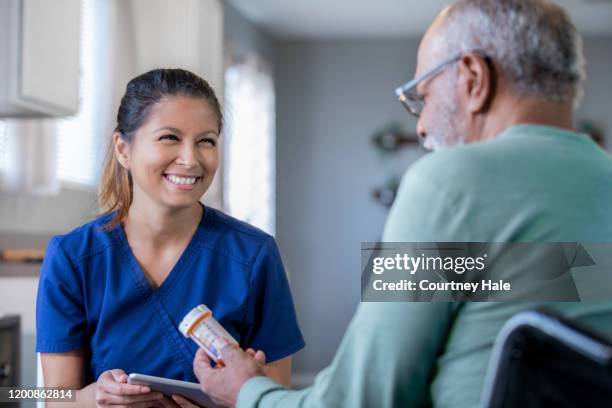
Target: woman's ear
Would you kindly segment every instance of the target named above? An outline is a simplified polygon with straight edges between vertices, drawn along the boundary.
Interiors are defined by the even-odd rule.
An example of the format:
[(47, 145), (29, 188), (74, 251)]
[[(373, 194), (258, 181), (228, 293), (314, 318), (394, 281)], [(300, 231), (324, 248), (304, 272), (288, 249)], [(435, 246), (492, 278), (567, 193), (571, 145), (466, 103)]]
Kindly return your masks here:
[(466, 108), (471, 113), (480, 113), (487, 110), (491, 99), (495, 90), (495, 85), (493, 68), (487, 63), (487, 59), (477, 54), (473, 54), (467, 53), (458, 62), (460, 75), (465, 79), (462, 82), (464, 94), (466, 98)]
[(127, 170), (129, 170), (130, 145), (124, 141), (119, 132), (114, 132), (113, 139), (115, 156), (121, 165)]

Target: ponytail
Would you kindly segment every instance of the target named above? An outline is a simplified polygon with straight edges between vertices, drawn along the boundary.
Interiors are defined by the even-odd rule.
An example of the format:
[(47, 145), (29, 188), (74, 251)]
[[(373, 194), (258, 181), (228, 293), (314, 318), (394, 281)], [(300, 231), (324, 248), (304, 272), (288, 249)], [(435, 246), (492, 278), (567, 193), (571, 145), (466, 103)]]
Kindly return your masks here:
[(115, 216), (103, 227), (106, 229), (112, 229), (124, 221), (128, 213), (133, 197), (131, 176), (128, 170), (121, 165), (116, 157), (112, 138), (107, 152), (99, 189), (99, 203), (103, 214), (106, 215), (116, 211)]

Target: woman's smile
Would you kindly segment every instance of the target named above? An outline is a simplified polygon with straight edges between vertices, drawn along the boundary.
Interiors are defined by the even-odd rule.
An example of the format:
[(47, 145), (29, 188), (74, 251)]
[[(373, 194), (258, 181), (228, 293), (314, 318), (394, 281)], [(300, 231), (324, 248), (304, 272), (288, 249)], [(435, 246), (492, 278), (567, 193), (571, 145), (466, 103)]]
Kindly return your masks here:
[(202, 176), (184, 176), (172, 174), (164, 174), (164, 178), (169, 182), (172, 187), (181, 190), (191, 190), (195, 188), (196, 184), (202, 180)]

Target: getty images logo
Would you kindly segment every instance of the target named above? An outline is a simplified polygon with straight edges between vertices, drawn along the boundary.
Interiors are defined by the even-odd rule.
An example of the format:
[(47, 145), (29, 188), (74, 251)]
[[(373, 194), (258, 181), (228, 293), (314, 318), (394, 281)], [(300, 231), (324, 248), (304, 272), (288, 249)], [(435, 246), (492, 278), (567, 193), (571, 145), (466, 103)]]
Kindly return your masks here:
[(419, 271), (452, 271), (458, 274), (462, 274), (471, 271), (482, 271), (485, 267), (485, 262), (488, 256), (485, 252), (482, 256), (476, 257), (426, 256), (424, 253), (419, 256), (411, 256), (407, 254), (397, 254), (392, 257), (377, 257), (373, 258), (372, 273), (379, 275), (392, 270), (405, 271), (413, 275)]

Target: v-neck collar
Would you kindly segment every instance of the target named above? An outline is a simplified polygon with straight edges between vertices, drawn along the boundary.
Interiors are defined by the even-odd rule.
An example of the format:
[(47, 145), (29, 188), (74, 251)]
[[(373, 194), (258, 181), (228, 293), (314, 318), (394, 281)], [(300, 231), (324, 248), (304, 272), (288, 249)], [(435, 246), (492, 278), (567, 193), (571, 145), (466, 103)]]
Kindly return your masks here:
[(202, 205), (203, 210), (201, 218), (195, 231), (189, 242), (166, 277), (158, 287), (154, 288), (147, 278), (144, 272), (140, 266), (130, 246), (124, 228), (120, 223), (115, 229), (115, 235), (119, 242), (119, 245), (133, 275), (144, 294), (155, 294), (163, 299), (171, 292), (176, 283), (180, 281), (184, 272), (190, 268), (206, 234), (205, 224), (210, 215), (210, 210)]

